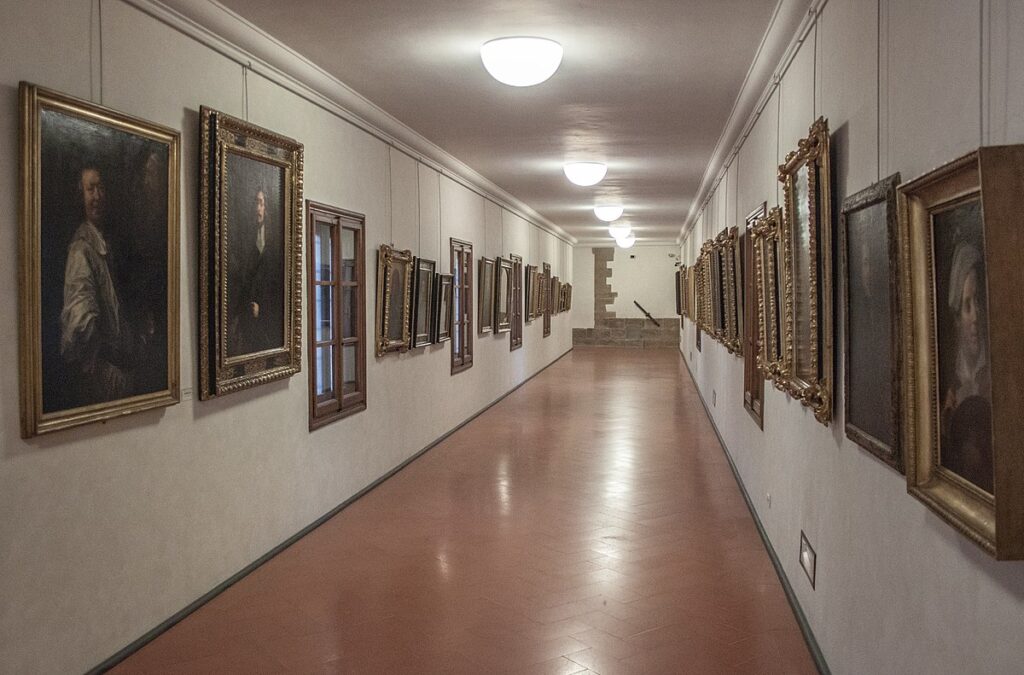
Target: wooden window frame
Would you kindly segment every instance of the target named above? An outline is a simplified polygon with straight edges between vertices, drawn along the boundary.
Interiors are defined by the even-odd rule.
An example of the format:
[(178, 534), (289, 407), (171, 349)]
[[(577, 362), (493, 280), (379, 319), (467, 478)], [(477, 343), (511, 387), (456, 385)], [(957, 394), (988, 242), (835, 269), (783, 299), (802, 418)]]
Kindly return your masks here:
[[(473, 366), (473, 246), (470, 242), (450, 237), (450, 266), (453, 277), (452, 296), (453, 318), (451, 348), (451, 374), (454, 375)], [(455, 307), (459, 308), (458, 315), (454, 315)]]
[(510, 253), (509, 257), (513, 264), (512, 277), (512, 293), (510, 351), (521, 348), (523, 343), (523, 309), (524, 305), (523, 288), (523, 257)]
[(763, 429), (764, 407), (764, 375), (756, 362), (761, 343), (755, 284), (753, 239), (751, 231), (759, 220), (767, 216), (767, 201), (758, 206), (746, 218), (744, 227), (740, 233), (741, 241), (743, 276), (743, 343), (744, 377), (743, 405), (759, 428)]
[[(366, 409), (365, 248), (365, 216), (307, 199), (307, 249), (310, 253), (307, 262), (308, 325), (309, 389), (309, 430), (312, 431), (335, 421)], [(332, 277), (331, 281), (317, 281), (313, 255), (317, 224), (326, 222), (332, 225), (331, 256)], [(328, 286), (332, 288), (332, 314), (334, 318), (330, 339), (319, 342), (315, 300), (317, 286)], [(323, 346), (333, 346), (332, 371), (334, 390), (329, 398), (316, 395), (316, 350)], [(355, 268), (352, 281), (343, 281), (341, 270), (341, 232), (346, 229), (355, 232)], [(356, 344), (356, 390), (347, 394), (341, 392), (345, 379), (342, 352), (344, 346)], [(343, 288), (355, 288), (352, 296), (355, 302), (355, 337), (342, 338), (342, 305), (344, 298)]]

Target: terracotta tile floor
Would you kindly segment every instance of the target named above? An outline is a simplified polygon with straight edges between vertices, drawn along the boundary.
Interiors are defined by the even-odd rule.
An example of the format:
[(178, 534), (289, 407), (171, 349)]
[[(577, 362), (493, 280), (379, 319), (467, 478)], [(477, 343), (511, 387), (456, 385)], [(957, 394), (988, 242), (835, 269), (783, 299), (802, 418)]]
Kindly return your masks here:
[(123, 662), (114, 673), (521, 673), (525, 674), (616, 673), (816, 673), (793, 614), (677, 351), (579, 348), (367, 495)]

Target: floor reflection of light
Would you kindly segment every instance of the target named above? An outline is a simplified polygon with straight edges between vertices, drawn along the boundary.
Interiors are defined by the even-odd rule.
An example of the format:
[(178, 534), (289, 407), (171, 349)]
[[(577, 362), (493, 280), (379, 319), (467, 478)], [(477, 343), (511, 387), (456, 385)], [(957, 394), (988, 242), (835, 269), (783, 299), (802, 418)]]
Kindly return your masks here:
[(450, 580), (451, 568), (447, 553), (446, 542), (442, 542), (441, 547), (435, 557), (438, 559), (438, 568), (442, 581), (447, 582)]
[(508, 455), (502, 455), (499, 460), (497, 485), (499, 508), (503, 516), (510, 516), (512, 509), (510, 491), (510, 481), (508, 475)]

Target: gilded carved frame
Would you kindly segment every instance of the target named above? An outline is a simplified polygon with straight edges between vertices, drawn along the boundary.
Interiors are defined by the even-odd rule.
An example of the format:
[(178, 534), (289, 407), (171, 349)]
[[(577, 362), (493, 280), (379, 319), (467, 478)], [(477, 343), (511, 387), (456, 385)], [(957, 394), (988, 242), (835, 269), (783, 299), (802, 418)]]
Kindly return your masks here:
[[(900, 287), (902, 304), (903, 364), (901, 427), (908, 491), (984, 551), (1000, 560), (1024, 560), (1024, 455), (1020, 451), (1024, 438), (1024, 389), (1020, 385), (1020, 364), (1024, 362), (1024, 344), (1021, 340), (1020, 318), (1024, 315), (1020, 253), (1024, 240), (1020, 223), (1020, 195), (1024, 193), (1024, 145), (984, 147), (898, 187)], [(942, 465), (940, 458), (944, 399), (939, 388), (941, 350), (947, 347), (939, 344), (937, 304), (946, 302), (937, 291), (938, 266), (936, 237), (942, 212), (978, 201), (985, 279), (980, 283), (987, 291), (987, 324), (990, 383), (989, 426), (993, 492), (989, 492)]]
[(780, 332), (780, 293), (781, 209), (774, 207), (752, 227), (751, 232), (754, 254), (754, 265), (757, 317), (759, 323), (761, 339), (756, 359), (757, 366), (766, 377), (776, 383), (782, 378), (784, 366)]
[[(292, 376), (301, 371), (301, 310), (303, 145), (294, 140), (204, 106), (200, 110), (200, 266), (200, 399), (205, 400)], [(228, 243), (233, 223), (229, 222), (229, 197), (230, 181), (228, 158), (232, 154), (280, 169), (283, 173), (281, 203), (283, 214), (282, 228), (283, 264), (283, 345), (278, 348), (229, 357), (229, 292), (230, 264)]]
[[(20, 124), (20, 232), (18, 263), (19, 293), (19, 371), (21, 422), (21, 437), (25, 438), (178, 403), (180, 399), (179, 325), (180, 265), (179, 203), (180, 199), (180, 135), (178, 131), (22, 81), (19, 86)], [(51, 234), (43, 231), (49, 224), (42, 222), (43, 187), (42, 114), (45, 109), (108, 127), (166, 146), (167, 158), (166, 186), (167, 192), (167, 211), (159, 221), (167, 238), (166, 249), (167, 272), (166, 287), (166, 386), (158, 391), (49, 412), (44, 411), (43, 390), (44, 386), (42, 336), (43, 295), (41, 286), (43, 238)]]
[[(832, 417), (833, 381), (832, 346), (833, 342), (832, 310), (831, 175), (828, 125), (826, 118), (818, 118), (810, 128), (808, 136), (799, 141), (797, 150), (789, 153), (779, 168), (778, 177), (783, 186), (784, 199), (781, 240), (783, 248), (783, 336), (784, 366), (776, 380), (793, 397), (812, 409), (817, 420), (827, 426)], [(806, 204), (797, 204), (797, 193), (801, 172), (805, 172), (807, 185)], [(797, 242), (804, 215), (807, 219), (806, 228), (807, 242)], [(807, 321), (806, 331), (797, 326), (805, 312)]]
[[(410, 318), (411, 306), (411, 287), (413, 272), (413, 257), (410, 250), (397, 250), (386, 244), (381, 244), (378, 254), (376, 308), (376, 334), (375, 350), (376, 356), (380, 357), (390, 352), (404, 352), (410, 350), (411, 340)], [(403, 284), (400, 290), (401, 306), (398, 319), (399, 334), (392, 335), (391, 304), (395, 296), (391, 290), (396, 281), (396, 276), (400, 276), (398, 283)]]
[(712, 249), (720, 261), (720, 278), (715, 281), (720, 286), (721, 310), (723, 314), (722, 328), (715, 332), (716, 339), (724, 345), (730, 354), (742, 355), (742, 337), (740, 327), (738, 296), (740, 280), (739, 275), (739, 245), (738, 228), (734, 227), (722, 231), (713, 241)]

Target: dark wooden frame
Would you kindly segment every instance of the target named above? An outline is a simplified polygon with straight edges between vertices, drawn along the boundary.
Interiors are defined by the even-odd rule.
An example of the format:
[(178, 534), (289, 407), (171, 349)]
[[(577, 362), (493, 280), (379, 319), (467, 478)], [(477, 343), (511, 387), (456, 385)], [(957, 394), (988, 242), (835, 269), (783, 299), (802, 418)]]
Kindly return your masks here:
[[(880, 460), (900, 473), (904, 472), (900, 440), (900, 404), (901, 342), (899, 333), (901, 317), (900, 304), (897, 199), (897, 188), (901, 180), (898, 172), (845, 199), (841, 206), (838, 226), (840, 271), (843, 281), (840, 306), (843, 325), (844, 405), (844, 422), (846, 436)], [(890, 447), (853, 423), (850, 412), (851, 391), (849, 298), (850, 294), (850, 263), (848, 245), (848, 221), (850, 214), (883, 203), (886, 210), (886, 232), (871, 234), (885, 237), (887, 244), (887, 260), (889, 275), (889, 315), (876, 317), (878, 321), (888, 318), (889, 324), (891, 362), (889, 366), (891, 385), (890, 419), (894, 444)], [(874, 364), (870, 367), (882, 367), (886, 364)]]
[(524, 275), (524, 291), (525, 313), (525, 323), (532, 323), (536, 314), (536, 298), (537, 276), (536, 267), (532, 265), (526, 265)]
[[(451, 374), (453, 375), (472, 367), (473, 361), (473, 246), (471, 242), (450, 238), (450, 266), (453, 279), (452, 292), (453, 321), (452, 326), (452, 333), (458, 335), (458, 339), (452, 339), (451, 358)], [(455, 316), (454, 307), (459, 304), (461, 316)], [(456, 321), (459, 325), (459, 331), (454, 330)], [(456, 303), (456, 293), (461, 301)]]
[(742, 258), (743, 276), (742, 285), (744, 289), (742, 307), (743, 314), (744, 368), (744, 380), (743, 405), (760, 429), (763, 429), (764, 409), (764, 375), (757, 365), (757, 357), (760, 346), (760, 323), (757, 310), (757, 294), (755, 284), (753, 236), (752, 232), (757, 223), (767, 215), (767, 201), (763, 203), (747, 215), (742, 233), (738, 236), (744, 254)]
[(551, 269), (550, 263), (542, 263), (542, 281), (540, 287), (540, 295), (539, 300), (543, 317), (543, 331), (542, 336), (545, 338), (549, 336), (551, 332), (551, 316), (552, 310), (550, 300), (550, 290), (552, 282)]
[[(311, 431), (337, 420), (366, 409), (366, 342), (365, 317), (365, 216), (331, 206), (307, 200), (307, 249), (310, 253), (307, 263), (308, 329), (308, 354), (309, 427)], [(315, 245), (316, 227), (317, 222), (329, 222), (332, 228), (331, 261), (333, 280), (326, 282), (317, 282), (312, 253)], [(317, 369), (315, 365), (317, 347), (327, 345), (334, 346), (332, 374), (335, 389), (333, 397), (318, 399), (316, 393)], [(315, 302), (316, 288), (319, 284), (333, 287), (332, 300), (333, 329), (330, 341), (318, 341), (317, 316)], [(341, 262), (341, 228), (355, 231), (355, 266), (352, 282), (343, 281)], [(354, 288), (352, 295), (356, 303), (355, 322), (356, 337), (345, 338), (341, 335), (344, 293), (340, 289), (349, 287)], [(346, 394), (341, 391), (344, 381), (342, 348), (352, 344), (356, 345), (356, 391)]]
[[(513, 293), (512, 284), (513, 265), (511, 260), (499, 257), (496, 261), (495, 268), (494, 299), (493, 303), (494, 309), (494, 334), (503, 334), (511, 331)], [(503, 295), (507, 306), (506, 319), (504, 323), (499, 322), (499, 314), (498, 309)], [(507, 270), (507, 278), (505, 273)]]
[[(454, 279), (452, 274), (444, 273), (437, 273), (435, 279), (434, 323), (433, 338), (433, 343), (441, 343), (452, 340), (451, 336), (453, 317), (453, 299)], [(447, 292), (447, 300), (444, 298)]]
[(479, 258), (478, 268), (478, 334), (484, 334), (491, 333), (494, 329), (496, 311), (495, 310), (495, 301), (496, 295), (495, 291), (497, 278), (495, 260), (483, 256)]
[[(420, 348), (425, 347), (433, 343), (434, 329), (435, 322), (434, 317), (435, 307), (436, 261), (418, 257), (414, 259), (411, 291), (412, 299), (410, 315), (410, 334), (411, 348)], [(423, 277), (429, 279), (430, 286), (425, 302), (427, 329), (425, 334), (418, 334), (416, 330), (421, 309), (424, 309), (420, 282)]]
[(513, 295), (510, 343), (510, 351), (514, 351), (523, 345), (523, 310), (524, 304), (523, 281), (523, 259), (520, 255), (510, 254), (509, 258), (512, 262), (513, 267), (512, 276), (512, 291)]

